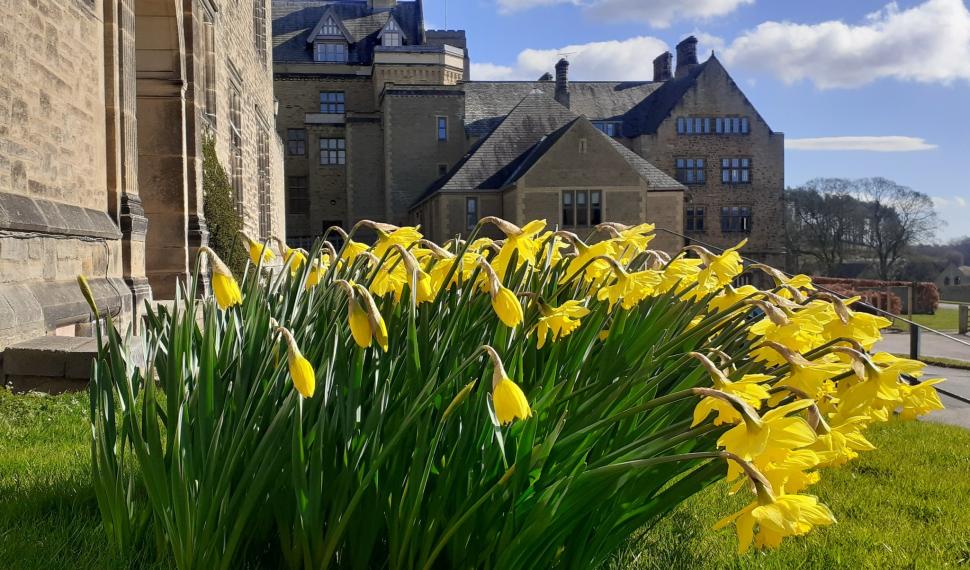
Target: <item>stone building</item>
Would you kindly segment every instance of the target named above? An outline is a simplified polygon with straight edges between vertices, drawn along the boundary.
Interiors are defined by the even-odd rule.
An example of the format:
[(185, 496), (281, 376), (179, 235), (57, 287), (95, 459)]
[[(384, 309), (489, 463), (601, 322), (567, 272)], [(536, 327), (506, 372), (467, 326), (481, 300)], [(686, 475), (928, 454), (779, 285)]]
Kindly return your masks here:
[(0, 350), (25, 339), (47, 335), (71, 336), (86, 333), (90, 313), (74, 280), (79, 273), (88, 276), (100, 306), (128, 323), (146, 299), (172, 299), (178, 278), (189, 275), (199, 246), (207, 241), (202, 189), (202, 140), (213, 136), (218, 156), (232, 177), (238, 208), (253, 235), (284, 234), (282, 144), (276, 135), (269, 39), (269, 0), (19, 0), (0, 4), (0, 64), (5, 72), (0, 88)]
[(672, 250), (690, 240), (725, 247), (748, 237), (747, 254), (781, 265), (784, 171), (783, 136), (769, 127), (714, 55), (699, 63), (693, 36), (677, 45), (677, 67), (670, 52), (656, 58), (653, 81), (629, 82), (570, 81), (566, 60), (537, 81), (475, 81), (467, 75), (469, 58), (463, 31), (424, 30), (421, 1), (274, 0), (273, 24), (276, 92), (281, 104), (278, 128), (287, 145), (287, 225), (291, 241), (306, 244), (332, 224), (349, 226), (364, 218), (403, 223), (421, 223), (426, 233), (438, 239), (464, 232), (481, 215), (500, 215), (516, 222), (544, 216), (551, 224), (585, 233), (596, 219), (629, 222), (651, 221), (666, 231), (657, 243)]

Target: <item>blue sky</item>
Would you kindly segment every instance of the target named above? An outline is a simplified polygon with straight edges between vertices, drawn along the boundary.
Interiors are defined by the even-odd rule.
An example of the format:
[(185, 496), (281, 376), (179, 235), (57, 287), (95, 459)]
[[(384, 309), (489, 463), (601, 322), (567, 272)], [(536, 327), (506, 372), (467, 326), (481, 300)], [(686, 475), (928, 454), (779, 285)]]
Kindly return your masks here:
[(713, 49), (773, 129), (786, 133), (786, 183), (793, 186), (814, 177), (887, 177), (932, 196), (946, 224), (937, 236), (942, 241), (970, 234), (970, 181), (965, 163), (970, 162), (970, 10), (963, 0), (917, 0), (893, 2), (862, 0), (676, 0), (448, 0), (436, 0), (424, 0), (428, 26), (467, 29), (474, 79), (535, 79), (554, 64), (562, 52), (570, 53), (572, 79), (650, 80), (653, 58), (691, 33), (700, 38), (699, 53), (705, 56)]

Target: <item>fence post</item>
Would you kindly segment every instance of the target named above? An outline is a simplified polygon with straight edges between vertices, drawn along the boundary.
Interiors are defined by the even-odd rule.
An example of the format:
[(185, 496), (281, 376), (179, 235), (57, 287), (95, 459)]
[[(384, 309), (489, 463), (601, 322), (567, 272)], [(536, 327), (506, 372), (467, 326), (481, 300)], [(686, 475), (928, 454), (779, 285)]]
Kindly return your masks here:
[(910, 359), (918, 360), (920, 349), (920, 327), (914, 323), (910, 323)]
[(970, 305), (965, 304), (961, 304), (959, 307), (959, 334), (968, 334), (968, 321), (970, 321)]

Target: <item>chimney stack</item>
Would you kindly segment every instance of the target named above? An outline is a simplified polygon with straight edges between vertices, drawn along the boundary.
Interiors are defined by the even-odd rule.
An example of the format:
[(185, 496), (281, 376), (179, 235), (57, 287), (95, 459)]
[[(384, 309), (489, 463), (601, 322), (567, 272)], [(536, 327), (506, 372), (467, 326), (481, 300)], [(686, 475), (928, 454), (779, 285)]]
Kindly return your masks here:
[(568, 109), (570, 106), (570, 99), (568, 81), (568, 76), (569, 62), (564, 58), (557, 63), (555, 68), (556, 74), (556, 78), (555, 99)]
[(688, 37), (675, 46), (677, 51), (676, 72), (676, 77), (680, 77), (686, 74), (694, 66), (699, 64), (696, 50), (698, 41), (693, 35)]
[(653, 66), (654, 74), (653, 81), (658, 82), (666, 81), (672, 78), (672, 73), (673, 55), (668, 50), (653, 60)]

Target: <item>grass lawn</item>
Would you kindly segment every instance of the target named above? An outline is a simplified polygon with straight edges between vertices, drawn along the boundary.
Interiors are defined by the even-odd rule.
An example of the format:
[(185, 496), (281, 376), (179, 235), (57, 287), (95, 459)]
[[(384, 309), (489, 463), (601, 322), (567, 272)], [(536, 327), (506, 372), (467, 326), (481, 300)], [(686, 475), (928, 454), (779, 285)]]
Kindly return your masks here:
[[(970, 564), (970, 430), (915, 421), (877, 426), (868, 433), (879, 449), (842, 468), (825, 471), (814, 492), (832, 507), (840, 524), (815, 531), (807, 537), (787, 541), (778, 551), (737, 557), (733, 531), (713, 532), (708, 529), (717, 519), (742, 505), (738, 497), (724, 497), (724, 488), (718, 485), (691, 499), (648, 533), (631, 541), (626, 551), (611, 564), (612, 569), (747, 568), (933, 568)], [(111, 554), (103, 537), (90, 480), (86, 394), (56, 396), (14, 396), (0, 388), (0, 568), (168, 568), (155, 560), (149, 549), (121, 556)]]
[[(940, 331), (954, 331), (958, 330), (958, 309), (954, 308), (938, 308), (935, 314), (929, 315), (913, 315), (912, 321), (918, 324)], [(897, 319), (893, 326), (904, 330), (908, 330), (909, 324)], [(908, 319), (907, 315), (902, 316)]]

